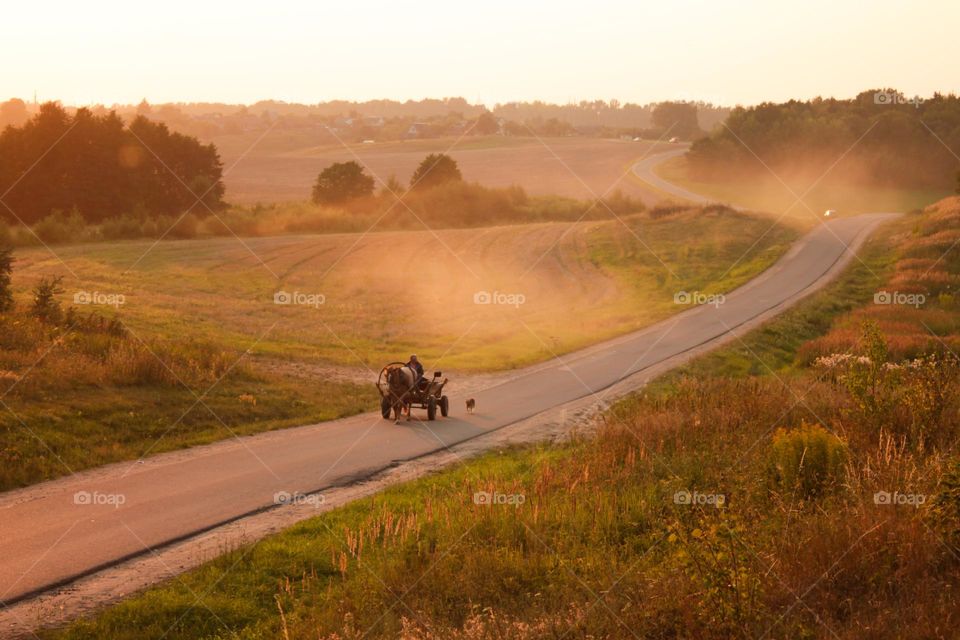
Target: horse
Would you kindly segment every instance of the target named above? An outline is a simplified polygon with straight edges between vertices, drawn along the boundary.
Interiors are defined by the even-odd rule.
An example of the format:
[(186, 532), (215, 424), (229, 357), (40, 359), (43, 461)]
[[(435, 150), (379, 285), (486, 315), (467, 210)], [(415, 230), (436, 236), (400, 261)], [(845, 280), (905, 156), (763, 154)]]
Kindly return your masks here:
[(395, 424), (399, 424), (402, 409), (407, 409), (407, 421), (411, 420), (409, 403), (410, 405), (409, 397), (414, 389), (416, 377), (413, 371), (408, 366), (395, 366), (387, 371), (387, 381), (389, 389), (389, 396), (391, 404), (395, 417)]

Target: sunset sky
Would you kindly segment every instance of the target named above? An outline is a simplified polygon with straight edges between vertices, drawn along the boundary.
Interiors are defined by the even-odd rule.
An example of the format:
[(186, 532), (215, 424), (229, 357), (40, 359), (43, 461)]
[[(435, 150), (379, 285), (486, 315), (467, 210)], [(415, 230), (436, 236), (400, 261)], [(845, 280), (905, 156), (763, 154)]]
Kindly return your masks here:
[(911, 95), (960, 91), (959, 1), (857, 2), (839, 0), (787, 3), (763, 1), (563, 2), (260, 2), (23, 2), (5, 6), (0, 24), (0, 98), (57, 99), (69, 104), (193, 101), (253, 102), (264, 98), (309, 103), (333, 99), (410, 98), (457, 96), (490, 104), (514, 100), (574, 101), (600, 98), (643, 103), (668, 99), (702, 99), (723, 105), (826, 95), (849, 97), (864, 89), (893, 86)]

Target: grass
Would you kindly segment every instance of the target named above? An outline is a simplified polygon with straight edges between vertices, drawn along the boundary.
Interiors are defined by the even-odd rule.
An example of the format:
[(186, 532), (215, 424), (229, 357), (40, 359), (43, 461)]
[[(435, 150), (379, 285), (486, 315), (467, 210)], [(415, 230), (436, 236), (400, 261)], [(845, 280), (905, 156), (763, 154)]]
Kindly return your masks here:
[[(7, 409), (0, 414), (0, 491), (98, 466), (242, 435), (347, 416), (377, 407), (374, 385), (330, 378), (335, 367), (350, 366), (350, 380), (366, 377), (372, 382), (381, 365), (417, 353), (430, 369), (500, 370), (540, 361), (650, 324), (679, 310), (672, 297), (677, 289), (727, 291), (758, 274), (784, 252), (795, 234), (778, 226), (754, 248), (751, 240), (769, 229), (763, 220), (728, 211), (690, 209), (655, 219), (641, 214), (614, 221), (506, 226), (467, 231), (399, 232), (170, 241), (157, 244), (133, 241), (57, 247), (55, 256), (40, 248), (17, 250), (14, 277), (18, 313), (0, 318), (0, 394)], [(119, 322), (126, 334), (121, 338), (65, 323), (46, 325), (27, 315), (32, 288), (44, 277), (78, 274), (64, 282), (63, 304), (79, 294), (123, 295), (124, 303), (116, 307), (73, 305), (79, 316), (91, 309), (96, 317)], [(474, 304), (477, 291), (519, 293), (527, 297), (520, 307)], [(276, 291), (324, 295), (318, 306), (274, 304)], [(723, 271), (744, 253), (746, 257), (729, 274)], [(677, 277), (665, 277), (661, 259)]]
[[(920, 369), (855, 363), (843, 374), (802, 366), (803, 339), (777, 340), (797, 328), (808, 338), (834, 330), (859, 311), (843, 295), (864, 296), (875, 276), (894, 283), (911, 264), (873, 276), (854, 263), (835, 283), (776, 322), (745, 337), (782, 375), (749, 375), (727, 349), (690, 367), (696, 375), (677, 376), (625, 399), (608, 411), (601, 432), (562, 445), (498, 450), (442, 473), (392, 488), (235, 551), (65, 630), (46, 633), (49, 638), (234, 638), (248, 640), (271, 637), (366, 638), (491, 638), (698, 637), (849, 638), (952, 637), (958, 621), (954, 593), (960, 585), (956, 492), (958, 418), (957, 369), (940, 362), (939, 414), (923, 409), (932, 397)], [(922, 215), (900, 221), (869, 245), (869, 263), (884, 264), (927, 247), (937, 228), (960, 226), (958, 202), (948, 202)], [(855, 381), (866, 371), (882, 372), (867, 396), (895, 401), (866, 403)], [(868, 332), (852, 351), (876, 355), (888, 336)], [(937, 508), (884, 504), (881, 494), (919, 496)], [(931, 316), (958, 311), (939, 301), (923, 310)], [(960, 272), (960, 261), (952, 251), (945, 262), (952, 273)], [(505, 497), (478, 505), (478, 491)], [(783, 483), (788, 478), (803, 478), (804, 492)], [(824, 455), (808, 459), (798, 452), (814, 446)], [(914, 431), (921, 414), (922, 439)]]
[[(949, 191), (933, 189), (898, 189), (879, 186), (856, 186), (830, 181), (827, 167), (823, 167), (824, 174), (797, 178), (771, 175), (765, 180), (757, 180), (756, 175), (741, 181), (727, 181), (720, 183), (698, 181), (689, 177), (686, 159), (681, 156), (667, 161), (655, 168), (658, 175), (693, 192), (714, 198), (719, 202), (735, 203), (756, 211), (769, 212), (801, 227), (808, 227), (817, 222), (828, 208), (837, 210), (839, 216), (873, 212), (904, 212), (920, 209), (949, 195)], [(797, 196), (803, 197), (798, 203)]]
[(102, 330), (98, 321), (91, 322), (84, 317), (65, 318), (59, 323), (46, 323), (22, 312), (0, 317), (0, 388), (3, 410), (0, 419), (0, 490), (6, 490), (89, 468), (252, 433), (328, 420), (365, 411), (375, 404), (374, 388), (320, 378), (306, 385), (302, 379), (255, 367), (243, 351), (236, 352), (197, 342), (152, 339), (147, 343), (128, 331)]
[[(129, 242), (61, 247), (53, 257), (44, 248), (18, 251), (19, 297), (25, 304), (27, 289), (44, 276), (66, 274), (64, 263), (81, 278), (64, 281), (68, 294), (78, 291), (123, 293), (127, 303), (117, 312), (137, 334), (167, 338), (186, 335), (241, 351), (254, 343), (261, 356), (373, 368), (416, 352), (432, 367), (485, 371), (516, 368), (646, 326), (678, 311), (672, 296), (678, 290), (729, 291), (764, 270), (784, 252), (797, 234), (780, 226), (770, 229), (766, 220), (728, 211), (690, 209), (656, 219), (640, 213), (617, 220), (506, 226), (483, 229), (290, 236), (244, 239), (227, 238), (159, 243)], [(522, 294), (525, 300), (521, 306), (475, 304), (474, 295), (484, 291)], [(275, 292), (323, 295), (319, 306), (273, 304)], [(725, 271), (743, 255), (735, 270)]]

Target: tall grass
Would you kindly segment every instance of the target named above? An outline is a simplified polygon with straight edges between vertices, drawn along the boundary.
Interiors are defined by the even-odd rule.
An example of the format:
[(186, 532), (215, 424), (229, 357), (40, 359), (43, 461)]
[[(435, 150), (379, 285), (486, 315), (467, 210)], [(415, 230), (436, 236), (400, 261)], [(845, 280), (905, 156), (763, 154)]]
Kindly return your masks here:
[(45, 321), (21, 311), (0, 315), (0, 390), (5, 410), (0, 416), (0, 490), (6, 490), (92, 467), (248, 433), (336, 418), (366, 410), (373, 403), (373, 391), (350, 383), (320, 380), (307, 384), (259, 368), (242, 352), (199, 341), (150, 339), (144, 342), (117, 318), (79, 313), (69, 307), (58, 322)]

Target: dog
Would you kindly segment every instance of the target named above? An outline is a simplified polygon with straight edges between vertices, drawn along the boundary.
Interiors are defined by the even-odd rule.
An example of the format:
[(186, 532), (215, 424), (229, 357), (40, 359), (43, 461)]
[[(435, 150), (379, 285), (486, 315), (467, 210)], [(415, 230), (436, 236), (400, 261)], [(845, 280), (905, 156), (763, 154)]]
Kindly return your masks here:
[(466, 400), (466, 410), (468, 414), (473, 414), (475, 409), (476, 403), (474, 398), (470, 398)]

